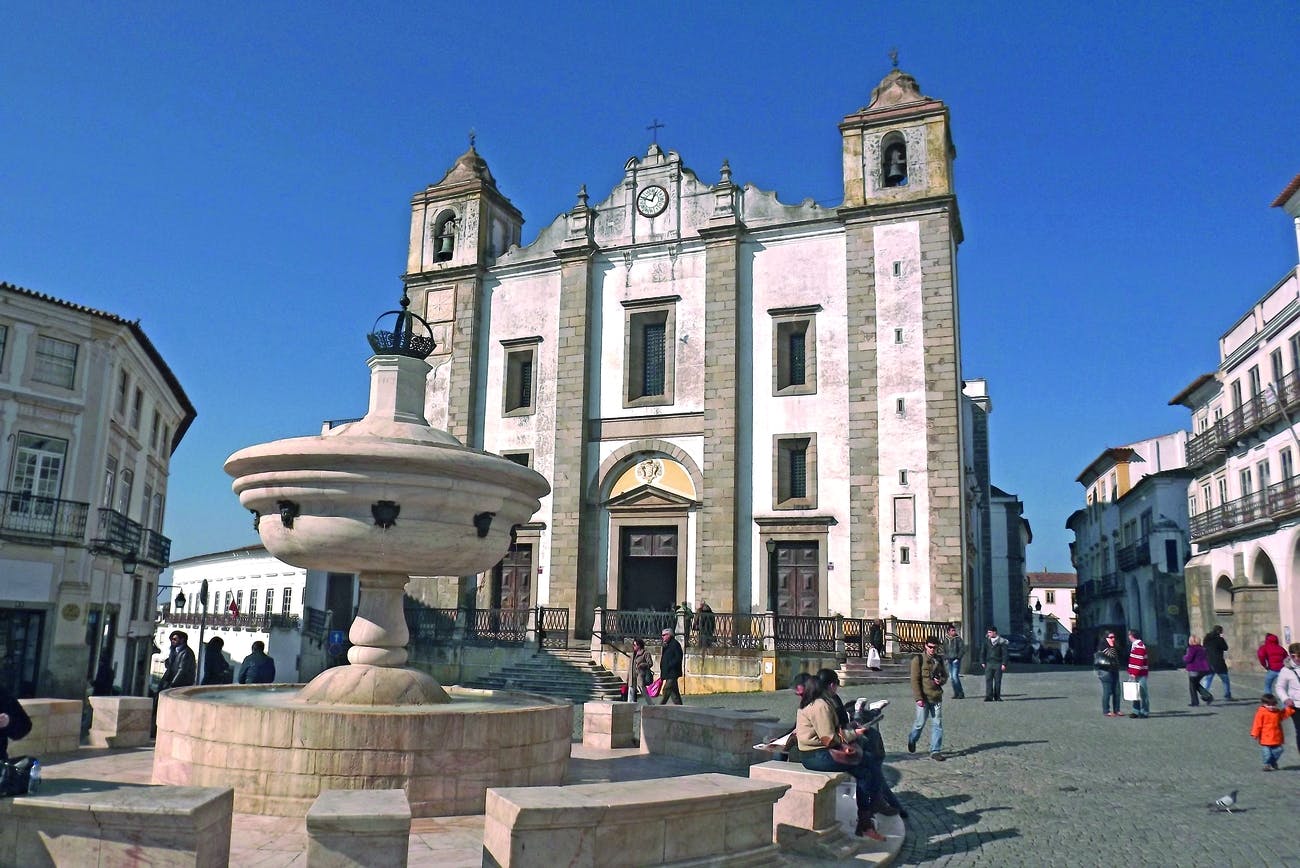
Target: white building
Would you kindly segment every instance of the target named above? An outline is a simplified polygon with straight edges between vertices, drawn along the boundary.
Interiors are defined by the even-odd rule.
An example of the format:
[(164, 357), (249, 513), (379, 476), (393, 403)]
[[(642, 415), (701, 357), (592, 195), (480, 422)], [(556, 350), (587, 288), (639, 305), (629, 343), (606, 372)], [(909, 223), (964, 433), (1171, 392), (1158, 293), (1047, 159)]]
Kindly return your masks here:
[[(1186, 492), (1195, 554), (1187, 566), (1187, 587), (1192, 629), (1202, 634), (1215, 624), (1223, 625), (1230, 648), (1237, 649), (1228, 662), (1254, 670), (1253, 650), (1269, 631), (1282, 636), (1284, 644), (1295, 641), (1300, 627), (1300, 598), (1296, 578), (1300, 571), (1300, 482), (1295, 473), (1300, 450), (1295, 423), (1300, 412), (1300, 269), (1292, 268), (1219, 338), (1219, 368), (1195, 380), (1170, 401), (1191, 410), (1193, 434), (1188, 444), (1188, 462), (1197, 474)], [(1300, 246), (1300, 179), (1297, 175), (1273, 203), (1295, 219)]]
[(1078, 577), (1073, 573), (1052, 572), (1044, 571), (1026, 572), (1029, 608), (1032, 614), (1032, 639), (1036, 644), (1048, 646), (1064, 657), (1075, 625), (1074, 600)]
[[(158, 648), (168, 648), (167, 636), (176, 629), (186, 632), (192, 649), (199, 655), (202, 643), (218, 635), (224, 642), (223, 652), (236, 671), (255, 641), (262, 641), (276, 662), (278, 682), (298, 682), (316, 674), (322, 635), (303, 636), (313, 621), (317, 632), (328, 629), (346, 630), (351, 623), (356, 602), (355, 575), (323, 572), (292, 566), (270, 555), (261, 544), (187, 558), (172, 564), (172, 585), (156, 631)], [(155, 659), (153, 673), (161, 676), (166, 650)], [(315, 639), (315, 647), (308, 650), (309, 661), (303, 661), (304, 638)], [(209, 595), (206, 617), (201, 596), (205, 581)]]
[(0, 282), (0, 435), (8, 446), (0, 455), (0, 470), (6, 483), (0, 522), (0, 682), (20, 696), (82, 698), (98, 671), (101, 689), (141, 695), (146, 689), (158, 573), (168, 565), (171, 541), (162, 532), (171, 456), (195, 417), (195, 410), (171, 370), (136, 321)]
[(564, 607), (579, 634), (589, 628), (594, 607), (664, 609), (683, 599), (724, 611), (964, 620), (967, 566), (956, 252), (962, 233), (954, 190), (947, 106), (921, 93), (913, 77), (894, 69), (871, 94), (870, 104), (844, 118), (832, 133), (841, 143), (845, 199), (836, 207), (782, 203), (773, 192), (735, 183), (725, 162), (713, 184), (702, 181), (676, 153), (654, 145), (625, 162), (621, 183), (594, 202), (583, 187), (574, 206), (520, 248), (522, 219), (472, 146), (442, 178), (414, 196), (405, 289), (438, 341), (428, 385), (426, 417), (470, 445), (506, 455), (541, 472), (553, 489), (500, 566), (482, 577), (412, 582), (410, 594), (433, 606)]
[(1076, 534), (1070, 549), (1078, 580), (1075, 653), (1083, 661), (1095, 650), (1101, 631), (1139, 629), (1155, 663), (1168, 664), (1180, 659), (1187, 640), (1188, 618), (1183, 567), (1190, 554), (1187, 541), (1188, 522), (1185, 493), (1192, 471), (1186, 467), (1187, 435), (1183, 430), (1123, 446), (1105, 449), (1076, 479), (1084, 487), (1086, 506), (1069, 516), (1066, 527)]

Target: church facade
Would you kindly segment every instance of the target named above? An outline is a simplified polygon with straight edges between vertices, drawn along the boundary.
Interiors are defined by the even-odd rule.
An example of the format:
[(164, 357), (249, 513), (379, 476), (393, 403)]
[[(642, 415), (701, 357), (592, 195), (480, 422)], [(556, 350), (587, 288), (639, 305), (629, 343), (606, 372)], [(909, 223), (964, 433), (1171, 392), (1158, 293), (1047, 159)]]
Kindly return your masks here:
[(574, 207), (520, 247), (522, 219), (472, 145), (441, 180), (414, 196), (405, 288), (438, 343), (427, 385), (427, 419), (471, 446), (505, 455), (544, 474), (553, 489), (500, 566), (484, 576), (413, 581), (409, 593), (429, 604), (512, 608), (540, 605), (567, 607), (578, 634), (589, 628), (594, 608), (666, 609), (683, 600), (724, 611), (963, 621), (971, 557), (955, 255), (962, 236), (951, 168), (955, 157), (946, 104), (923, 95), (912, 77), (895, 68), (872, 93), (870, 104), (841, 120), (844, 198), (839, 207), (781, 203), (772, 192), (736, 183), (726, 162), (711, 185), (658, 144), (626, 162), (622, 182), (597, 202), (583, 188)]

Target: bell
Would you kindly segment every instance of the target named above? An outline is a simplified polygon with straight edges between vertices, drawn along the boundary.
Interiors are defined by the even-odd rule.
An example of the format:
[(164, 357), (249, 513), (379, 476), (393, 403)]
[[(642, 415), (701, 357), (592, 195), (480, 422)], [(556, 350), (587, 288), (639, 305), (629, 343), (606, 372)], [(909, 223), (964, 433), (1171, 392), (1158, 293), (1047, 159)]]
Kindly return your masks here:
[(902, 184), (907, 176), (906, 158), (904, 153), (901, 149), (895, 148), (888, 153), (886, 171), (886, 186), (897, 186)]
[(444, 228), (442, 233), (437, 238), (438, 247), (436, 256), (439, 261), (445, 261), (452, 258), (454, 247), (454, 235), (450, 221)]

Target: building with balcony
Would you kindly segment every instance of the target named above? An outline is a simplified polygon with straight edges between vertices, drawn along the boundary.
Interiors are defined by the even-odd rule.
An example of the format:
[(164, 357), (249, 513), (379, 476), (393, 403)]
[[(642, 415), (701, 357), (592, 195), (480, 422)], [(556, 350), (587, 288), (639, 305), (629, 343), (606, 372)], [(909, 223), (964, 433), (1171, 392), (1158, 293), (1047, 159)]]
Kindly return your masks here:
[(170, 540), (162, 534), (170, 458), (195, 417), (194, 408), (169, 367), (136, 321), (0, 282), (0, 432), (6, 445), (0, 453), (0, 479), (4, 480), (0, 516), (0, 682), (19, 695), (81, 698), (98, 673), (101, 687), (141, 695), (146, 687), (154, 625), (154, 596), (159, 574), (169, 563)]
[[(1196, 474), (1186, 493), (1194, 555), (1187, 567), (1187, 589), (1192, 629), (1204, 634), (1215, 624), (1223, 625), (1230, 648), (1255, 649), (1267, 632), (1279, 633), (1286, 643), (1295, 641), (1300, 622), (1300, 598), (1295, 581), (1300, 572), (1300, 478), (1296, 473), (1300, 442), (1295, 424), (1300, 413), (1300, 268), (1292, 268), (1219, 338), (1219, 368), (1197, 378), (1169, 401), (1191, 411), (1193, 432), (1188, 443), (1188, 465)], [(1300, 248), (1300, 178), (1294, 178), (1273, 203), (1294, 218)], [(1249, 654), (1239, 653), (1228, 662), (1254, 670)]]
[(1077, 584), (1077, 574), (1044, 571), (1026, 572), (1026, 583), (1028, 587), (1028, 605), (1030, 622), (1032, 626), (1031, 639), (1040, 646), (1045, 646), (1064, 657), (1075, 626), (1074, 601)]
[(1072, 514), (1065, 525), (1076, 535), (1070, 551), (1077, 574), (1074, 650), (1076, 659), (1087, 660), (1096, 647), (1100, 633), (1107, 630), (1140, 629), (1155, 663), (1169, 665), (1180, 659), (1187, 641), (1188, 619), (1183, 567), (1189, 556), (1186, 488), (1194, 473), (1185, 466), (1186, 432), (1179, 431), (1124, 446), (1105, 449), (1076, 479), (1085, 489), (1086, 506)]

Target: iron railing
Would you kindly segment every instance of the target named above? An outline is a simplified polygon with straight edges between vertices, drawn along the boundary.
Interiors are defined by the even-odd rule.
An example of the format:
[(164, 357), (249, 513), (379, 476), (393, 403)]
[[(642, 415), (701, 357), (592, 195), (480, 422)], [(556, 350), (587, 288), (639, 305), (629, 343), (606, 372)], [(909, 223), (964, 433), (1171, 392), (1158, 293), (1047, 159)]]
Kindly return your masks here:
[(949, 622), (937, 622), (909, 619), (891, 618), (888, 622), (888, 631), (894, 640), (896, 649), (906, 653), (923, 653), (925, 642), (929, 639), (938, 638), (942, 640), (945, 636)]
[(1271, 390), (1256, 394), (1226, 414), (1203, 432), (1189, 439), (1187, 446), (1188, 467), (1194, 469), (1224, 458), (1228, 446), (1263, 426), (1282, 420), (1300, 408), (1300, 371), (1293, 371), (1271, 386)]
[(846, 657), (866, 657), (869, 647), (869, 636), (867, 619), (855, 618), (844, 618), (843, 623), (845, 650)]
[(641, 638), (647, 645), (660, 642), (661, 633), (665, 629), (675, 629), (676, 621), (676, 613), (668, 611), (626, 610), (606, 609), (603, 616), (601, 632), (606, 641), (616, 642)]
[(107, 508), (99, 508), (98, 513), (98, 524), (95, 537), (90, 540), (90, 547), (95, 550), (114, 554), (118, 556), (137, 555), (140, 551), (143, 527), (120, 512)]
[(143, 562), (161, 568), (166, 568), (170, 562), (171, 540), (156, 531), (149, 529), (144, 529), (142, 533), (142, 543), (138, 555), (138, 559)]
[(1103, 575), (1100, 582), (1099, 593), (1103, 595), (1117, 593), (1122, 590), (1123, 581), (1121, 575), (1117, 572), (1111, 572)]
[(82, 542), (85, 538), (89, 504), (33, 495), (28, 492), (3, 491), (5, 507), (0, 515), (0, 536), (18, 540), (47, 542), (51, 544)]
[(540, 647), (564, 650), (568, 648), (569, 625), (569, 609), (565, 607), (554, 607), (538, 606), (537, 610), (536, 627), (537, 636)]
[(774, 619), (774, 636), (777, 650), (811, 651), (832, 653), (836, 652), (838, 618), (828, 617), (777, 615)]
[(747, 613), (705, 612), (695, 614), (692, 619), (688, 642), (690, 646), (700, 648), (761, 648), (763, 637), (763, 616)]
[(424, 606), (406, 606), (404, 612), (411, 644), (426, 645), (446, 644), (452, 641), (456, 628), (458, 612), (457, 608), (435, 608)]
[[(1193, 540), (1234, 529), (1269, 517), (1268, 501), (1270, 493), (1275, 486), (1270, 486), (1269, 490), (1255, 492), (1213, 508), (1191, 517), (1189, 524), (1189, 535)], [(1285, 504), (1294, 500), (1294, 492), (1287, 491), (1278, 499)], [(1291, 479), (1277, 485), (1285, 486), (1292, 485)]]
[(222, 629), (240, 629), (257, 632), (268, 632), (272, 629), (299, 629), (302, 619), (296, 614), (251, 613), (234, 616), (227, 613), (210, 613), (205, 617), (199, 612), (179, 612), (172, 610), (162, 616), (162, 623), (173, 626), (198, 627), (202, 622), (207, 628)]
[(1117, 552), (1117, 562), (1120, 569), (1124, 571), (1132, 570), (1140, 566), (1149, 565), (1151, 562), (1149, 537), (1143, 536), (1137, 541), (1129, 545), (1121, 547)]
[(486, 643), (506, 645), (522, 645), (527, 641), (528, 623), (531, 609), (476, 609), (467, 611), (467, 623), (466, 640), (476, 643)]

